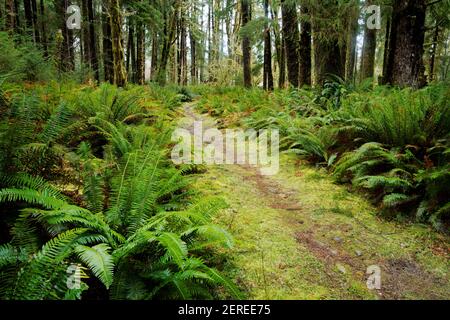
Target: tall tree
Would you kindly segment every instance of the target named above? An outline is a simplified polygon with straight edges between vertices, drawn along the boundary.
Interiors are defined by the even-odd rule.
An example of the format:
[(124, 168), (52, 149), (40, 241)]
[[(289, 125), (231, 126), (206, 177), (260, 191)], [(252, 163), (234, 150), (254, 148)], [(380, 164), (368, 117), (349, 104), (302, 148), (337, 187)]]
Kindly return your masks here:
[(16, 17), (17, 15), (14, 3), (14, 0), (6, 0), (5, 4), (6, 18), (5, 27), (11, 34), (15, 32), (17, 27), (17, 19)]
[(157, 74), (157, 80), (160, 85), (166, 85), (166, 78), (167, 68), (171, 52), (175, 39), (177, 27), (177, 20), (180, 3), (180, 0), (171, 0), (166, 2), (162, 7), (163, 27), (162, 26), (163, 31), (161, 37), (162, 47)]
[(312, 64), (311, 57), (311, 25), (310, 21), (309, 10), (305, 2), (301, 5), (301, 24), (300, 43), (299, 52), (300, 60), (299, 83), (299, 87), (307, 86), (311, 86), (311, 68)]
[(145, 28), (143, 23), (139, 19), (136, 24), (136, 82), (141, 85), (143, 85), (145, 81)]
[(93, 0), (82, 0), (82, 11), (84, 19), (84, 23), (82, 25), (83, 54), (83, 60), (86, 65), (94, 72), (94, 76), (97, 81), (99, 81), (98, 63), (95, 28), (95, 20), (93, 4)]
[(134, 83), (136, 83), (136, 72), (137, 74), (136, 65), (136, 55), (135, 32), (134, 21), (133, 17), (129, 17), (128, 20), (128, 40), (127, 44), (126, 63), (126, 68), (128, 75), (128, 80)]
[(392, 29), (390, 33), (390, 47), (389, 49), (386, 81), (392, 85), (403, 87), (408, 86), (416, 88), (422, 87), (425, 83), (424, 78), (424, 68), (423, 61), (425, 30), (425, 25), (426, 5), (425, 0), (399, 0), (394, 2), (392, 20)]
[(40, 23), (41, 37), (41, 41), (42, 47), (44, 51), (44, 56), (48, 58), (49, 53), (48, 52), (48, 48), (46, 26), (46, 12), (45, 7), (44, 0), (40, 0), (39, 10), (40, 16)]
[(282, 8), (282, 29), (283, 37), (285, 44), (286, 55), (287, 59), (287, 63), (288, 79), (290, 84), (294, 87), (299, 87), (300, 56), (299, 51), (299, 43), (300, 39), (298, 23), (298, 19), (296, 1), (288, 0), (281, 0)]
[(359, 1), (357, 1), (356, 5), (352, 6), (349, 13), (347, 21), (347, 49), (346, 54), (345, 77), (345, 81), (355, 81), (355, 71), (357, 51), (356, 49), (357, 45), (357, 40), (359, 25), (358, 26), (359, 10)]
[(316, 4), (312, 13), (313, 28), (314, 46), (315, 72), (317, 85), (322, 86), (328, 77), (332, 75), (344, 78), (345, 74), (345, 57), (342, 57), (345, 53), (342, 46), (342, 38), (343, 34), (342, 30), (336, 29), (334, 22), (335, 22), (337, 12), (342, 16), (338, 19), (343, 19), (342, 15), (347, 14), (344, 12), (339, 10), (339, 1), (335, 0), (324, 0), (319, 3), (321, 4)]
[(271, 15), (274, 25), (275, 44), (276, 52), (276, 58), (278, 66), (278, 88), (285, 88), (286, 78), (286, 53), (284, 40), (280, 28), (278, 16), (279, 16), (279, 5), (275, 9), (273, 4), (272, 6)]
[[(244, 34), (242, 41), (243, 65), (243, 72), (244, 86), (248, 88), (252, 87), (251, 61), (251, 42), (250, 38), (248, 34)], [(245, 27), (251, 20), (251, 0), (241, 0), (242, 23), (242, 27)]]
[(57, 47), (56, 58), (58, 62), (59, 70), (63, 72), (69, 71), (73, 71), (75, 67), (74, 41), (73, 34), (73, 30), (67, 28), (66, 19), (66, 12), (69, 5), (68, 0), (55, 0), (54, 3), (58, 19), (59, 31), (57, 38)]
[[(369, 28), (368, 24), (366, 22), (364, 32), (364, 41), (362, 54), (361, 71), (361, 80), (374, 77), (375, 60), (376, 46), (376, 40), (377, 30), (373, 28)], [(373, 0), (366, 0), (366, 6), (373, 4)]]
[(263, 86), (265, 90), (270, 91), (274, 90), (274, 84), (272, 66), (272, 51), (271, 30), (269, 24), (269, 0), (264, 0), (264, 10), (266, 22), (265, 26), (264, 35), (264, 55)]
[(115, 84), (121, 87), (125, 86), (127, 83), (127, 76), (124, 63), (124, 55), (122, 33), (122, 16), (120, 2), (119, 0), (108, 0), (109, 4), (109, 21), (111, 28), (111, 36), (113, 63), (114, 80), (114, 84)]
[(104, 76), (104, 80), (113, 84), (114, 80), (113, 58), (112, 49), (112, 44), (111, 25), (109, 21), (109, 15), (108, 10), (109, 4), (105, 1), (102, 7), (102, 16), (103, 38), (103, 56)]

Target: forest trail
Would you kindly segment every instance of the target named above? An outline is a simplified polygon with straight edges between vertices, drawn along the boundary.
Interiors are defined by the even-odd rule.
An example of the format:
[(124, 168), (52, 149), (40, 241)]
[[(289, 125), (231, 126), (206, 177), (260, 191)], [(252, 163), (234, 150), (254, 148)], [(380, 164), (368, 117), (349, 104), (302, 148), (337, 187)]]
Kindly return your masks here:
[[(349, 192), (346, 187), (334, 184), (326, 172), (306, 165), (292, 155), (283, 154), (279, 174), (274, 176), (262, 176), (257, 168), (243, 165), (208, 166), (206, 172), (199, 175), (195, 183), (196, 188), (203, 194), (223, 197), (230, 207), (216, 217), (216, 223), (224, 227), (233, 235), (235, 241), (234, 248), (223, 250), (223, 269), (245, 292), (248, 299), (450, 299), (450, 247), (448, 241), (431, 231), (429, 227), (421, 225), (390, 222), (377, 217), (375, 208), (359, 195)], [(215, 127), (215, 121), (209, 117), (195, 112), (195, 104), (188, 104), (183, 107), (184, 119), (181, 126), (188, 128), (193, 121), (204, 121), (204, 129)], [(381, 289), (368, 290), (368, 267), (381, 269)]]

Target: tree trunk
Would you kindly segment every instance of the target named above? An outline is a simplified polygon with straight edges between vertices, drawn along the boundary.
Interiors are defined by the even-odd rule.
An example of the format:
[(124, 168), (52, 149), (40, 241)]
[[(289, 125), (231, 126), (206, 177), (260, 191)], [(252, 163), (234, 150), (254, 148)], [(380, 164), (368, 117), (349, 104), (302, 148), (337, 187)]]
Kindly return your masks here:
[[(82, 34), (83, 52), (82, 59), (84, 64), (90, 68), (91, 68), (91, 52), (90, 50), (89, 21), (86, 22), (82, 24)], [(87, 0), (82, 0), (82, 16), (84, 17), (88, 17), (88, 7)]]
[(378, 82), (382, 85), (384, 85), (387, 83), (388, 69), (388, 65), (390, 46), (390, 42), (391, 22), (391, 16), (389, 16), (387, 20), (386, 26), (385, 37), (384, 49), (383, 58), (383, 74), (380, 81)]
[(103, 16), (103, 54), (104, 76), (104, 80), (111, 83), (114, 83), (113, 56), (112, 53), (111, 26), (109, 22), (109, 18), (108, 7), (107, 3), (105, 3), (102, 14)]
[(16, 12), (14, 2), (14, 0), (6, 0), (5, 6), (6, 14), (5, 28), (11, 34), (15, 33), (17, 27), (16, 18)]
[(403, 0), (394, 2), (392, 21), (392, 30), (390, 36), (390, 46), (387, 70), (387, 82), (392, 85), (402, 87), (409, 86), (415, 88), (423, 87), (426, 83), (424, 73), (423, 57), (424, 49), (426, 4), (425, 0)]
[(155, 30), (153, 33), (152, 42), (151, 61), (151, 78), (152, 82), (157, 80), (158, 66), (158, 48), (159, 44), (158, 39), (158, 34)]
[(285, 0), (281, 0), (282, 10), (282, 23), (283, 25), (282, 30), (283, 36), (285, 43), (285, 47), (287, 60), (287, 64), (288, 78), (290, 84), (295, 88), (299, 86), (300, 57), (299, 52), (299, 42), (300, 38), (299, 34), (297, 13), (296, 4)]
[(186, 25), (186, 21), (184, 13), (182, 8), (180, 11), (179, 28), (179, 54), (178, 65), (179, 69), (178, 76), (179, 85), (186, 86), (187, 84), (187, 40)]
[(37, 5), (36, 0), (31, 0), (32, 14), (32, 18), (33, 32), (35, 43), (40, 44), (41, 42), (38, 23), (37, 17), (38, 17)]
[(59, 19), (60, 32), (59, 36), (57, 52), (57, 59), (60, 72), (74, 71), (74, 54), (73, 35), (73, 31), (68, 29), (66, 23), (66, 18), (65, 18), (68, 5), (68, 0), (60, 1), (56, 0), (54, 2), (57, 15)]
[(358, 28), (359, 8), (355, 8), (355, 10), (349, 18), (348, 25), (348, 32), (347, 47), (346, 56), (345, 77), (346, 82), (354, 82), (355, 78), (356, 50), (357, 40)]
[(97, 81), (100, 81), (99, 71), (99, 67), (98, 54), (95, 30), (95, 20), (94, 7), (93, 0), (87, 0), (88, 17), (89, 27), (89, 37), (90, 59), (90, 63), (91, 67), (94, 72), (94, 76)]
[[(25, 16), (26, 28), (26, 33), (31, 37), (33, 37), (33, 18), (32, 5), (31, 0), (24, 0), (23, 3)], [(64, 11), (64, 16), (60, 18), (62, 18), (65, 16), (65, 12)]]
[(299, 84), (300, 87), (307, 86), (311, 86), (311, 26), (310, 21), (309, 10), (306, 5), (301, 5), (301, 13), (302, 17), (300, 39), (300, 61)]
[(137, 83), (136, 78), (137, 80), (137, 73), (136, 54), (135, 35), (134, 20), (130, 17), (128, 20), (128, 37), (127, 50), (126, 69), (128, 74), (129, 80), (133, 83)]
[(435, 64), (437, 49), (438, 45), (439, 31), (439, 26), (437, 20), (436, 22), (436, 26), (434, 31), (432, 47), (431, 48), (430, 58), (429, 75), (429, 82), (433, 82), (435, 79)]
[(125, 68), (124, 63), (124, 55), (122, 33), (122, 17), (120, 4), (119, 0), (109, 0), (110, 4), (110, 15), (109, 22), (111, 26), (112, 51), (113, 59), (114, 82), (117, 86), (122, 87), (126, 86), (127, 82), (127, 77)]
[[(190, 66), (191, 82), (193, 84), (197, 84), (198, 77), (197, 66), (197, 41), (196, 37), (194, 33), (193, 25), (191, 24), (189, 27), (189, 32), (190, 50), (191, 68)], [(196, 21), (197, 21), (197, 14), (195, 4), (194, 4), (191, 9), (191, 20)]]
[(41, 44), (44, 51), (44, 57), (48, 57), (48, 47), (46, 31), (46, 27), (45, 10), (44, 0), (40, 0), (40, 17), (41, 37)]
[[(271, 31), (268, 23), (266, 23), (264, 35), (264, 77), (263, 86), (265, 90), (269, 91), (273, 91), (274, 87), (273, 77), (272, 64), (272, 50)], [(265, 17), (268, 21), (269, 17), (269, 0), (265, 0), (264, 4)]]
[(272, 20), (276, 21), (274, 33), (275, 37), (275, 44), (278, 67), (279, 78), (278, 79), (278, 88), (285, 88), (286, 76), (286, 60), (285, 47), (282, 35), (282, 32), (280, 32), (279, 27), (278, 17), (273, 7), (271, 13), (272, 17)]
[(319, 86), (323, 86), (328, 77), (333, 75), (341, 78), (345, 78), (345, 59), (343, 56), (345, 52), (339, 42), (340, 35), (335, 32), (330, 33), (330, 30), (333, 26), (331, 22), (334, 17), (332, 13), (338, 11), (338, 2), (334, 0), (324, 1), (323, 8), (320, 8), (314, 12), (312, 16), (314, 37), (314, 52), (315, 64), (316, 84)]
[[(244, 87), (248, 88), (252, 87), (251, 60), (251, 44), (249, 36), (244, 36), (242, 40), (243, 64), (243, 69)], [(241, 0), (242, 22), (242, 27), (246, 26), (251, 20), (251, 4), (250, 0)]]
[(145, 30), (143, 25), (141, 21), (137, 22), (136, 46), (137, 55), (136, 56), (136, 82), (142, 86), (145, 82)]
[[(363, 80), (374, 77), (375, 58), (376, 48), (376, 29), (369, 29), (366, 23), (365, 28), (363, 49), (362, 53), (361, 74), (361, 80)], [(365, 3), (368, 5), (371, 5), (373, 1), (369, 0)]]
[(164, 21), (161, 58), (158, 70), (157, 80), (160, 85), (166, 85), (166, 79), (167, 67), (169, 60), (171, 52), (172, 45), (175, 38), (177, 23), (177, 14), (179, 5), (179, 1), (175, 0), (172, 8), (170, 13), (165, 13)]

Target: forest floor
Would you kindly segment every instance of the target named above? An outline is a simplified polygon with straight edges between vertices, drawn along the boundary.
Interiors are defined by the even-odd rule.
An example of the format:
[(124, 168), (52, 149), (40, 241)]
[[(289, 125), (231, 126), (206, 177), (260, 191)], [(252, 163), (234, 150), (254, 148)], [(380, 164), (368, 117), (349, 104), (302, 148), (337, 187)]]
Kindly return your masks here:
[[(283, 154), (280, 161), (280, 173), (274, 176), (262, 176), (258, 168), (240, 165), (208, 166), (206, 171), (196, 178), (195, 187), (202, 194), (223, 197), (229, 206), (215, 218), (215, 222), (225, 228), (233, 235), (235, 242), (231, 249), (221, 249), (224, 262), (222, 266), (224, 272), (242, 288), (248, 299), (450, 299), (450, 244), (447, 238), (431, 230), (428, 226), (400, 221), (388, 221), (376, 215), (377, 211), (361, 194), (351, 193), (346, 186), (336, 185), (325, 170), (314, 168), (299, 160), (295, 155)], [(180, 113), (185, 115), (181, 123), (186, 129), (195, 120), (204, 122), (204, 128), (215, 127), (213, 118), (195, 113), (195, 104), (187, 104)], [(369, 290), (367, 286), (368, 275), (367, 270), (371, 265), (381, 268), (381, 290)]]

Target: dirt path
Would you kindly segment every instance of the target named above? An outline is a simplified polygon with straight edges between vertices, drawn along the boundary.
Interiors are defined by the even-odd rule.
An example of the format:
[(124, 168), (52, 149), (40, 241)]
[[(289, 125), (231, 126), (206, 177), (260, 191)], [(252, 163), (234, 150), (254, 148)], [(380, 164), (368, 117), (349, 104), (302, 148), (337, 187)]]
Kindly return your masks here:
[[(235, 244), (233, 248), (223, 252), (226, 262), (224, 269), (247, 293), (249, 299), (435, 299), (450, 298), (449, 242), (425, 226), (400, 224), (379, 219), (375, 215), (376, 210), (360, 196), (348, 192), (345, 187), (334, 185), (326, 173), (301, 163), (293, 156), (284, 155), (281, 160), (281, 170), (277, 176), (262, 176), (256, 167), (236, 165), (207, 167), (208, 171), (197, 178), (196, 186), (203, 194), (223, 197), (230, 206), (215, 219), (217, 223), (229, 230), (235, 238)], [(183, 122), (186, 128), (193, 121), (205, 120), (208, 128), (213, 127), (215, 122), (209, 117), (197, 115), (192, 105), (186, 105), (184, 112), (187, 118)], [(367, 286), (367, 270), (370, 266), (381, 269), (381, 289), (369, 290)]]

